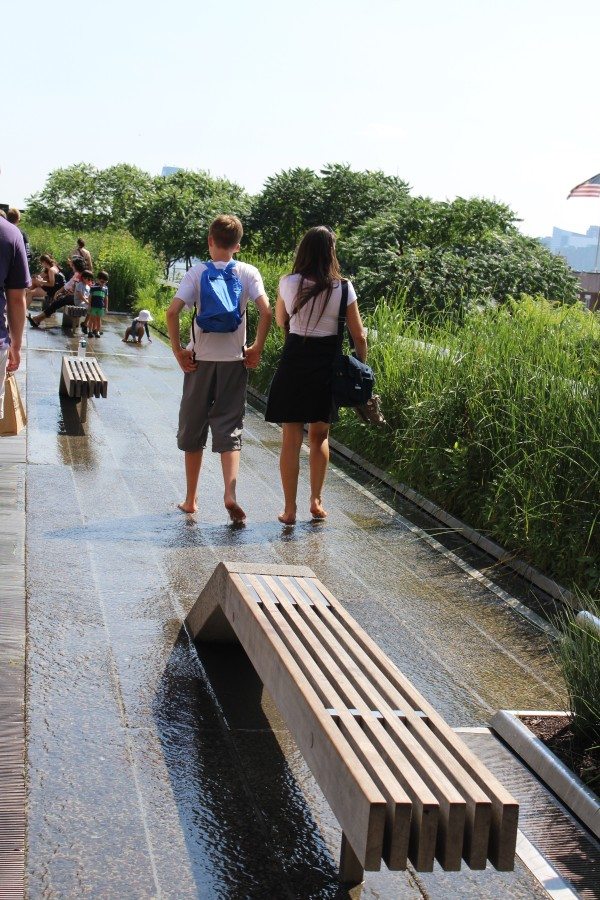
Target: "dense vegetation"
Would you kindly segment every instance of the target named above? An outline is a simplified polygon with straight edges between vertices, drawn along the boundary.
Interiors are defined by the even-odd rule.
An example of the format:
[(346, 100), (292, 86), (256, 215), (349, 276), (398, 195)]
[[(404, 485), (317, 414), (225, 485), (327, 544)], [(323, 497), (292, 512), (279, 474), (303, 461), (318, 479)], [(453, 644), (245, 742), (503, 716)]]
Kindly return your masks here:
[[(81, 232), (95, 259), (111, 273), (112, 308), (148, 307), (164, 331), (164, 311), (173, 293), (157, 278), (170, 260), (204, 254), (208, 221), (219, 211), (238, 211), (247, 226), (244, 257), (261, 268), (269, 296), (274, 299), (279, 277), (289, 270), (294, 245), (307, 226), (321, 222), (336, 228), (344, 270), (355, 280), (369, 329), (370, 353), (388, 424), (384, 430), (368, 429), (349, 411), (336, 428), (336, 437), (566, 584), (593, 591), (600, 580), (599, 494), (600, 426), (600, 322), (576, 303), (575, 280), (563, 261), (517, 231), (515, 216), (505, 205), (478, 198), (443, 203), (411, 196), (404, 181), (375, 172), (354, 172), (344, 165), (331, 165), (319, 174), (299, 168), (270, 177), (262, 193), (252, 198), (233, 183), (201, 173), (182, 172), (156, 179), (126, 165), (98, 172), (85, 165), (55, 172), (27, 209), (27, 224), (36, 251), (47, 250), (63, 261)], [(266, 389), (281, 346), (281, 335), (273, 328), (268, 340), (263, 365), (253, 378), (257, 387)], [(96, 178), (102, 189), (96, 198), (90, 187)], [(111, 230), (115, 222), (132, 233)]]
[(223, 210), (240, 214), (246, 226), (245, 247), (255, 254), (289, 257), (307, 226), (326, 223), (338, 232), (340, 256), (346, 272), (356, 280), (363, 302), (373, 306), (382, 298), (404, 290), (410, 303), (424, 313), (442, 309), (459, 317), (474, 304), (502, 303), (523, 293), (540, 294), (554, 301), (573, 302), (577, 297), (576, 282), (563, 260), (517, 230), (515, 214), (505, 205), (481, 198), (457, 199), (451, 203), (410, 196), (408, 185), (400, 179), (377, 172), (355, 172), (345, 165), (327, 165), (320, 174), (300, 167), (269, 177), (261, 193), (252, 198), (237, 184), (205, 173), (181, 171), (166, 177), (154, 177), (125, 164), (101, 170), (82, 164), (52, 172), (43, 190), (28, 200), (27, 222), (87, 232), (110, 227), (126, 229), (144, 244), (150, 243), (166, 269), (176, 258), (190, 262), (193, 257), (205, 255), (208, 226), (214, 215)]

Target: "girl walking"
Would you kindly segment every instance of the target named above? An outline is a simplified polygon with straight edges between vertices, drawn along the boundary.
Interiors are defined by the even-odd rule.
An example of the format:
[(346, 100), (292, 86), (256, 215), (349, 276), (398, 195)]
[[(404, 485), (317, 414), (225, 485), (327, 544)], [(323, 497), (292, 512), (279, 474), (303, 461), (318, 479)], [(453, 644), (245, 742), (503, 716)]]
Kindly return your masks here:
[[(278, 518), (285, 526), (296, 523), (299, 458), (305, 423), (309, 424), (310, 511), (313, 519), (325, 519), (327, 514), (321, 497), (329, 460), (329, 445), (328, 440), (330, 424), (339, 418), (332, 397), (332, 368), (337, 349), (338, 318), (342, 294), (343, 281), (336, 254), (334, 233), (326, 226), (317, 226), (308, 230), (299, 244), (291, 274), (280, 279), (276, 306), (276, 322), (286, 333), (285, 345), (270, 388), (265, 417), (267, 421), (282, 423), (283, 433), (280, 460), (280, 469), (284, 498), (284, 509)], [(366, 337), (352, 284), (348, 281), (346, 285), (348, 294), (346, 317), (347, 326), (355, 345), (355, 353), (362, 361), (366, 360), (367, 348)]]

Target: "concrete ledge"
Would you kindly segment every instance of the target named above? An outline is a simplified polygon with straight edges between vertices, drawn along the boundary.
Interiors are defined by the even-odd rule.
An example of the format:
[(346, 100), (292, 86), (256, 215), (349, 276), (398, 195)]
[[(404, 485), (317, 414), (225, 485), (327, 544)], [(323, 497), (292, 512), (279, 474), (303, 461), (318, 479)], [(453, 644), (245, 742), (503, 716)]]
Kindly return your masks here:
[[(565, 603), (575, 609), (579, 609), (575, 596), (568, 590), (523, 560), (515, 558), (513, 554), (452, 515), (407, 485), (391, 478), (388, 473), (366, 460), (358, 454), (336, 440), (330, 437), (329, 444), (336, 452), (347, 460), (367, 472), (397, 493), (402, 495), (419, 507), (461, 535), (504, 565), (509, 567), (552, 597)], [(249, 385), (248, 392), (250, 397), (262, 404), (266, 403), (267, 397)]]
[(589, 829), (595, 837), (600, 839), (600, 798), (589, 788), (538, 739), (524, 723), (520, 721), (519, 715), (559, 715), (565, 713), (554, 713), (530, 711), (519, 711), (499, 710), (492, 719), (490, 726), (527, 764), (538, 776)]

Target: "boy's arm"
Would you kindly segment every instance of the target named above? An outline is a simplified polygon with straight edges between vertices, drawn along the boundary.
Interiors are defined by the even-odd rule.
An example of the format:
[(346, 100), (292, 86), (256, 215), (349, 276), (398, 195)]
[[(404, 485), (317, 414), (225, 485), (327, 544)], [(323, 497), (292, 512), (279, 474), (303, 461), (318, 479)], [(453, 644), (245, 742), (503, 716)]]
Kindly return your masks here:
[(194, 372), (197, 368), (197, 364), (194, 360), (192, 351), (182, 347), (180, 338), (179, 325), (179, 321), (180, 315), (185, 306), (184, 302), (176, 296), (172, 301), (166, 312), (166, 322), (172, 350), (176, 358), (181, 369), (185, 372)]
[(265, 295), (261, 295), (255, 301), (258, 310), (259, 318), (255, 340), (251, 346), (246, 348), (245, 355), (245, 366), (249, 369), (254, 369), (258, 367), (262, 351), (271, 325), (272, 317), (272, 311), (268, 299)]

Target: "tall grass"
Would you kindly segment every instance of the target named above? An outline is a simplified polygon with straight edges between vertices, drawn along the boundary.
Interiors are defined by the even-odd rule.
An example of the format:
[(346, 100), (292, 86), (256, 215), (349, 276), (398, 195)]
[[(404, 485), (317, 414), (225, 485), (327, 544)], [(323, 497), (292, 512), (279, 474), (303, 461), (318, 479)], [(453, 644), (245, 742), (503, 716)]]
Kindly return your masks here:
[[(334, 436), (367, 458), (564, 583), (594, 592), (600, 581), (600, 319), (582, 308), (557, 306), (541, 299), (525, 297), (504, 307), (470, 312), (460, 324), (441, 317), (435, 324), (415, 316), (402, 300), (379, 305), (365, 320), (369, 328), (369, 361), (373, 365), (388, 424), (383, 430), (365, 426), (352, 411), (343, 411)], [(254, 385), (266, 391), (283, 341), (280, 332), (269, 337), (261, 368), (253, 376)]]
[[(555, 649), (555, 654), (566, 684), (572, 716), (572, 730), (581, 748), (588, 751), (600, 762), (600, 634), (589, 626), (585, 626), (576, 620), (574, 613), (568, 612), (558, 621), (559, 637)], [(582, 607), (600, 619), (600, 602), (588, 596), (582, 599)], [(600, 778), (597, 774), (590, 780), (590, 786), (597, 790), (600, 786)]]

